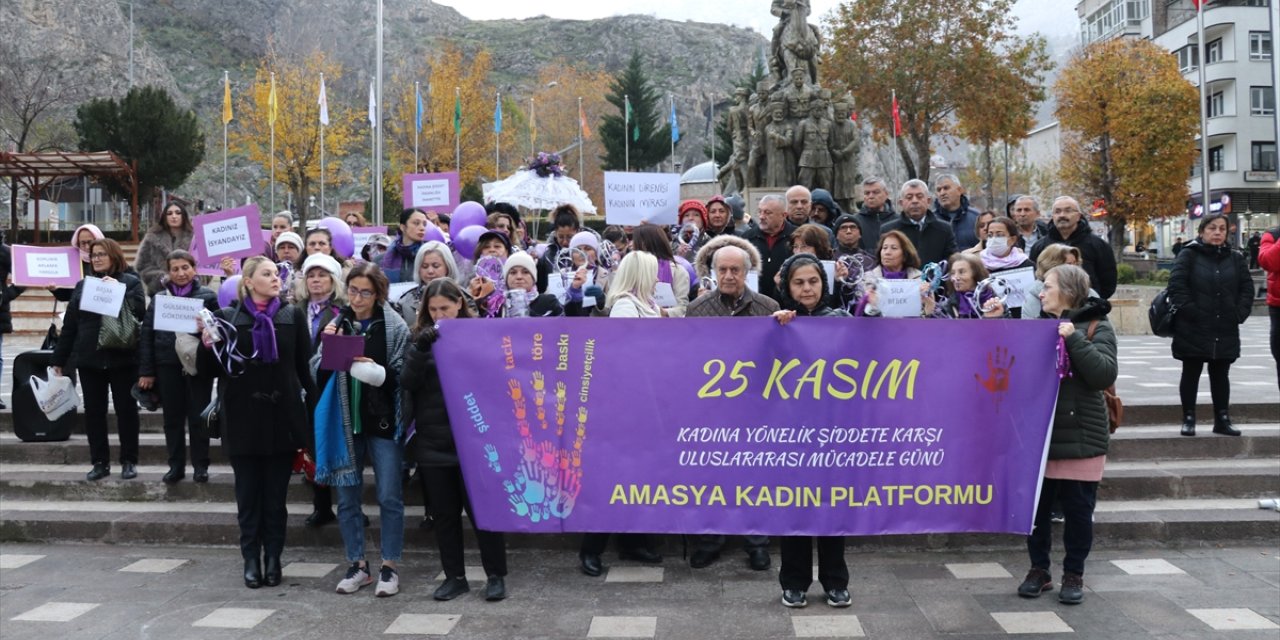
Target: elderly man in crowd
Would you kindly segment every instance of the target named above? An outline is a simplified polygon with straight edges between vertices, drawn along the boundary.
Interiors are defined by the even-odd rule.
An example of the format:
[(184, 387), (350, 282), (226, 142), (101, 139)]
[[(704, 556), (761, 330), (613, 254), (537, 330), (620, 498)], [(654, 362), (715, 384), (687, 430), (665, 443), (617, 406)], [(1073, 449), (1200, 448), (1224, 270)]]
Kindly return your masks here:
[[(686, 317), (706, 317), (721, 316), (744, 317), (769, 316), (781, 308), (775, 300), (752, 291), (747, 286), (747, 275), (753, 264), (760, 264), (760, 257), (751, 246), (735, 240), (713, 252), (711, 259), (712, 270), (716, 277), (716, 288), (702, 295), (690, 303), (686, 311)], [(724, 535), (700, 535), (690, 559), (691, 568), (704, 568), (718, 560), (726, 540)], [(757, 571), (764, 571), (770, 566), (769, 541), (767, 536), (750, 535), (743, 538), (750, 568)], [(780, 205), (777, 213), (780, 219), (783, 215)], [(761, 287), (765, 279), (761, 276)]]
[(1041, 238), (1029, 252), (1030, 259), (1034, 262), (1045, 248), (1052, 244), (1063, 243), (1075, 247), (1081, 255), (1081, 267), (1088, 273), (1092, 288), (1104, 299), (1109, 299), (1115, 292), (1117, 284), (1117, 264), (1110, 244), (1093, 233), (1077, 200), (1068, 196), (1060, 196), (1053, 201), (1052, 216), (1052, 226), (1045, 237)]
[[(950, 225), (935, 218), (929, 211), (931, 198), (927, 184), (920, 179), (912, 179), (904, 183), (900, 189), (898, 204), (903, 214), (882, 228), (881, 233), (891, 230), (898, 230), (905, 234), (915, 248), (920, 259), (924, 264), (943, 261), (957, 251), (957, 241)], [(970, 222), (971, 230), (974, 223)]]
[(810, 222), (812, 213), (812, 202), (810, 190), (804, 186), (798, 185), (788, 188), (785, 193), (786, 207), (786, 216), (788, 221), (796, 227)]
[(861, 231), (860, 244), (863, 249), (873, 253), (878, 243), (882, 226), (893, 221), (897, 215), (890, 200), (890, 192), (886, 182), (880, 177), (871, 177), (864, 180), (862, 184), (863, 201), (860, 210), (855, 214)]
[[(774, 279), (784, 261), (792, 255), (791, 238), (797, 227), (788, 218), (785, 200), (780, 195), (766, 195), (758, 202), (757, 225), (740, 236), (752, 245), (762, 256), (762, 267), (759, 279), (759, 293), (777, 300), (778, 294)], [(802, 189), (806, 212), (808, 210), (809, 192), (802, 187), (793, 187), (788, 194), (797, 189)]]
[(934, 186), (936, 202), (932, 212), (937, 219), (950, 225), (957, 245), (968, 248), (978, 244), (976, 225), (980, 213), (977, 209), (970, 206), (964, 189), (958, 178), (953, 174), (941, 174), (935, 179)]
[(1050, 224), (1046, 221), (1040, 220), (1040, 211), (1037, 199), (1032, 196), (1024, 195), (1015, 199), (1010, 209), (1010, 213), (1018, 228), (1018, 233), (1023, 242), (1023, 247), (1028, 251), (1047, 235), (1050, 229)]

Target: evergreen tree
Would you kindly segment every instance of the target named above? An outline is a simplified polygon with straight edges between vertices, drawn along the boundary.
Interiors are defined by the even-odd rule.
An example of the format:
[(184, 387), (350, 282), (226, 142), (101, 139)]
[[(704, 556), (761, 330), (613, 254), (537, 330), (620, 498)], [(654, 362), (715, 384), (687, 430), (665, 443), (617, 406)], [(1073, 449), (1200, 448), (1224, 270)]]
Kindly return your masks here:
[[(669, 106), (645, 75), (639, 53), (634, 51), (627, 67), (614, 78), (610, 85), (611, 92), (605, 99), (618, 110), (616, 115), (604, 115), (599, 133), (607, 153), (602, 157), (603, 169), (617, 171), (627, 169), (626, 150), (629, 143), (630, 168), (641, 169), (655, 166), (670, 155), (671, 137), (669, 118)], [(628, 125), (625, 113), (627, 99), (630, 103), (631, 113)]]
[[(154, 190), (161, 187), (172, 189), (180, 187), (204, 158), (205, 142), (194, 111), (180, 108), (166, 91), (157, 87), (148, 86), (132, 89), (119, 101), (108, 98), (95, 99), (78, 107), (74, 127), (79, 139), (79, 148), (89, 151), (111, 151), (127, 161), (136, 162), (140, 202), (148, 202)], [(127, 195), (127, 185), (107, 183), (108, 188), (118, 195)]]

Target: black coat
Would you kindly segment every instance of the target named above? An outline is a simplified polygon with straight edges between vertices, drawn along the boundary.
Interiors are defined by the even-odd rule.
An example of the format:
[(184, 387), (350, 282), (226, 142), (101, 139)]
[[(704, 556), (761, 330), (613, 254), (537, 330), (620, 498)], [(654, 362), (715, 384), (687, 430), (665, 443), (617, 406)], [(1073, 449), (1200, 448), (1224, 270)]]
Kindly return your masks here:
[(936, 218), (950, 225), (958, 246), (966, 248), (974, 246), (978, 243), (976, 224), (980, 214), (979, 210), (971, 206), (968, 197), (962, 194), (959, 207), (954, 211), (945, 211), (941, 204), (935, 200), (935, 204), (931, 211)]
[[(80, 369), (104, 369), (137, 365), (137, 349), (98, 349), (98, 339), (102, 315), (79, 310), (85, 280), (81, 280), (74, 288), (63, 322), (62, 329), (51, 364), (58, 367), (73, 366)], [(146, 301), (143, 287), (139, 278), (131, 273), (125, 272), (113, 275), (115, 279), (126, 285), (124, 304), (135, 317), (141, 320), (145, 312)]]
[(1030, 261), (1035, 262), (1043, 250), (1051, 244), (1062, 243), (1075, 247), (1081, 254), (1082, 267), (1090, 276), (1090, 286), (1104, 299), (1109, 299), (1115, 292), (1117, 284), (1117, 267), (1111, 244), (1095, 235), (1083, 217), (1068, 238), (1063, 238), (1056, 226), (1051, 226), (1047, 236), (1039, 240), (1029, 253)]
[[(158, 293), (151, 296), (152, 300), (144, 316), (138, 350), (139, 356), (139, 376), (156, 376), (158, 366), (171, 365), (180, 365), (175, 346), (176, 334), (171, 331), (154, 331), (155, 298)], [(197, 283), (185, 297), (202, 299), (205, 308), (212, 312), (217, 312), (219, 308), (217, 293)]]
[[(222, 414), (222, 443), (228, 456), (255, 456), (291, 453), (307, 445), (311, 428), (311, 409), (319, 398), (310, 371), (311, 343), (304, 310), (284, 303), (272, 318), (276, 334), (278, 360), (268, 364), (257, 358), (246, 360), (246, 371), (237, 377), (227, 375), (210, 349), (200, 349), (199, 369), (202, 374), (220, 378), (220, 393), (224, 399)], [(217, 316), (233, 324), (237, 333), (237, 350), (246, 357), (253, 353), (252, 330), (254, 318), (237, 303), (218, 311)]]
[(22, 292), (20, 288), (7, 284), (12, 267), (11, 251), (8, 245), (0, 242), (0, 334), (12, 333), (13, 329), (11, 315), (10, 302)]
[(774, 277), (780, 269), (784, 261), (792, 255), (791, 238), (797, 227), (789, 221), (784, 221), (784, 227), (771, 249), (764, 233), (759, 227), (753, 227), (740, 236), (749, 243), (759, 252), (761, 259), (761, 270), (758, 283), (759, 293), (776, 301), (779, 299), (779, 293), (774, 282)]
[(1252, 312), (1253, 284), (1244, 257), (1225, 245), (1215, 246), (1194, 241), (1187, 244), (1177, 257), (1168, 281), (1168, 298), (1178, 309), (1174, 323), (1172, 354), (1177, 360), (1220, 360), (1233, 361), (1239, 358), (1241, 349), (1239, 326)]
[(890, 202), (886, 201), (883, 207), (876, 211), (871, 211), (864, 206), (855, 215), (861, 230), (860, 245), (862, 249), (874, 255), (881, 232), (882, 227), (896, 219), (898, 214), (894, 210)]
[(944, 261), (958, 250), (955, 236), (950, 225), (936, 218), (931, 214), (926, 214), (921, 225), (914, 224), (904, 213), (895, 220), (881, 227), (881, 234), (891, 230), (896, 230), (905, 234), (915, 247), (922, 264)]
[(402, 393), (402, 419), (407, 427), (410, 421), (415, 422), (416, 434), (409, 442), (406, 451), (408, 459), (428, 467), (459, 466), (459, 460), (434, 356), (431, 345), (435, 338), (435, 329), (429, 327), (412, 341), (405, 354), (404, 365), (400, 380)]

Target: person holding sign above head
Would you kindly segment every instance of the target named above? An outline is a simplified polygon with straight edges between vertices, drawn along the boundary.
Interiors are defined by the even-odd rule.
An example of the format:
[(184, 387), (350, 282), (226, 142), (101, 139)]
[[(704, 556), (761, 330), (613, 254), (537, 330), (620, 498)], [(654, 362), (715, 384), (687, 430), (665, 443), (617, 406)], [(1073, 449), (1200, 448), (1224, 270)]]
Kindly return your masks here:
[[(139, 442), (139, 421), (138, 406), (131, 394), (131, 387), (138, 381), (137, 324), (144, 314), (146, 303), (144, 289), (137, 276), (127, 272), (123, 251), (113, 239), (93, 239), (88, 248), (92, 277), (80, 281), (74, 289), (64, 317), (62, 330), (51, 361), (58, 376), (65, 367), (73, 366), (78, 371), (84, 402), (85, 431), (88, 438), (93, 467), (85, 477), (93, 482), (110, 475), (107, 412), (108, 390), (114, 402), (120, 446), (121, 478), (135, 479)], [(110, 321), (125, 331), (132, 330), (134, 334), (119, 341), (111, 340), (112, 332), (102, 332), (104, 314), (112, 316)], [(85, 295), (87, 285), (92, 292)]]
[(428, 221), (426, 214), (416, 209), (403, 209), (399, 219), (399, 232), (381, 259), (380, 266), (390, 283), (407, 282), (413, 279), (413, 264), (418, 251), (425, 240)]
[[(664, 317), (684, 317), (690, 300), (690, 279), (684, 268), (676, 261), (665, 229), (659, 225), (643, 224), (632, 230), (632, 250), (649, 252), (658, 260), (658, 283), (656, 287), (655, 298)], [(606, 306), (610, 299), (606, 296)]]
[[(848, 588), (849, 574), (844, 555), (845, 540), (843, 536), (785, 536), (780, 539), (780, 569), (779, 578), (782, 589), (782, 603), (788, 607), (799, 608), (807, 605), (806, 592), (812, 582), (813, 548), (816, 540), (818, 560), (818, 578), (827, 597), (827, 603), (833, 607), (847, 607), (852, 603)], [(820, 261), (811, 253), (799, 253), (785, 261), (780, 270), (781, 309), (772, 315), (784, 327), (797, 316), (830, 317), (850, 317), (848, 311), (831, 307), (828, 302), (826, 273)]]
[(465, 574), (461, 513), (465, 510), (471, 521), (479, 546), (481, 563), (488, 578), (485, 600), (496, 601), (506, 598), (504, 577), (508, 574), (504, 533), (483, 530), (475, 526), (474, 516), (464, 483), (457, 451), (432, 348), (438, 336), (436, 324), (442, 320), (474, 317), (465, 294), (453, 279), (441, 277), (426, 283), (423, 300), (413, 326), (411, 342), (405, 354), (401, 385), (402, 421), (406, 427), (411, 422), (416, 425), (416, 433), (405, 452), (418, 466), (427, 498), (428, 514), (435, 522), (436, 538), (445, 580), (433, 593), (434, 600), (451, 600), (470, 590)]
[[(195, 320), (201, 307), (213, 312), (219, 309), (216, 292), (200, 285), (196, 277), (196, 258), (186, 250), (176, 250), (167, 255), (168, 273), (162, 282), (163, 290), (155, 292), (144, 317), (139, 344), (139, 388), (145, 390), (158, 387), (164, 418), (164, 429), (169, 468), (162, 480), (169, 485), (185, 478), (186, 454), (184, 422), (189, 426), (193, 481), (200, 483), (208, 482), (209, 454), (209, 436), (200, 425), (199, 415), (211, 400), (212, 378), (184, 368), (179, 352), (179, 341), (188, 342), (193, 354), (199, 340), (195, 336)], [(180, 308), (171, 308), (163, 304), (169, 298), (197, 301)], [(181, 321), (191, 324), (189, 330), (180, 334), (171, 323)]]
[(280, 557), (284, 547), (287, 524), (286, 500), (295, 454), (308, 444), (308, 404), (315, 402), (316, 390), (309, 365), (311, 344), (303, 308), (282, 302), (278, 269), (268, 256), (253, 256), (245, 261), (236, 300), (216, 313), (218, 327), (197, 326), (204, 335), (198, 362), (200, 373), (220, 378), (219, 396), (223, 399), (219, 413), (223, 448), (233, 468), (245, 587), (278, 586), (282, 578)]
[[(347, 277), (347, 305), (323, 331), (326, 336), (360, 336), (364, 347), (341, 371), (324, 369), (324, 343), (311, 360), (312, 371), (323, 394), (316, 416), (315, 433), (317, 452), (332, 451), (328, 458), (318, 452), (316, 481), (337, 487), (339, 502), (338, 517), (349, 568), (335, 591), (348, 595), (375, 581), (365, 559), (365, 535), (362, 510), (363, 472), (366, 458), (373, 466), (381, 525), (381, 563), (374, 595), (385, 598), (399, 592), (399, 580), (396, 565), (401, 559), (404, 536), (404, 513), (402, 474), (404, 451), (400, 404), (400, 375), (409, 338), (409, 327), (387, 302), (389, 283), (377, 265), (364, 264), (354, 267)], [(324, 395), (339, 398), (336, 415), (324, 411)]]
[(169, 274), (168, 255), (175, 250), (190, 251), (193, 235), (193, 227), (189, 216), (185, 208), (177, 202), (170, 202), (143, 239), (139, 247), (135, 261), (135, 268), (150, 295), (163, 290), (165, 277)]
[[(1059, 602), (1078, 605), (1084, 599), (1083, 568), (1093, 543), (1093, 517), (1099, 483), (1103, 474), (1109, 443), (1109, 419), (1103, 391), (1114, 383), (1117, 375), (1116, 335), (1107, 317), (1111, 304), (1090, 294), (1089, 276), (1080, 266), (1060, 265), (1047, 272), (1040, 298), (1045, 315), (1059, 320), (1059, 335), (1064, 339), (1070, 362), (1070, 374), (1061, 377), (1044, 473), (1032, 533), (1026, 539), (1032, 568), (1016, 592), (1024, 598), (1035, 598), (1054, 587), (1049, 569), (1052, 538), (1050, 507), (1058, 500), (1065, 514), (1063, 541), (1065, 552)], [(993, 394), (1007, 389), (1010, 372), (1016, 362), (997, 358), (987, 379), (978, 382)]]
[[(920, 259), (913, 244), (903, 232), (891, 228), (881, 234), (877, 248), (878, 266), (864, 273), (864, 285), (867, 293), (858, 303), (856, 315), (877, 316), (881, 314), (879, 295), (876, 289), (881, 280), (902, 280), (919, 281), (921, 276)], [(920, 293), (922, 300), (931, 299), (926, 290), (928, 285), (920, 282)]]

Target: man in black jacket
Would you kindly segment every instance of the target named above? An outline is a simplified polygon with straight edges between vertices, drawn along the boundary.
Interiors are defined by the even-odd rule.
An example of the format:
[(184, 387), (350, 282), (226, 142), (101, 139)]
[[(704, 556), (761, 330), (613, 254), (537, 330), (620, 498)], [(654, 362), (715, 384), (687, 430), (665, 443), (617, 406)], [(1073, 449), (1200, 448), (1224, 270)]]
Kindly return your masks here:
[(881, 231), (897, 230), (905, 234), (915, 247), (923, 264), (943, 261), (957, 251), (956, 239), (950, 225), (939, 220), (928, 213), (931, 199), (927, 184), (918, 179), (912, 179), (903, 184), (900, 190), (898, 203), (903, 214), (893, 221), (882, 227)]
[(1048, 222), (1040, 219), (1040, 212), (1038, 202), (1033, 196), (1024, 195), (1016, 198), (1008, 206), (1008, 213), (1014, 220), (1017, 225), (1019, 235), (1022, 240), (1024, 250), (1029, 251), (1043, 238), (1048, 234), (1051, 226)]
[(1053, 201), (1052, 215), (1053, 227), (1030, 251), (1029, 257), (1034, 262), (1049, 244), (1062, 243), (1075, 247), (1081, 254), (1082, 267), (1088, 273), (1092, 287), (1102, 299), (1108, 299), (1115, 293), (1117, 282), (1117, 264), (1110, 243), (1093, 234), (1077, 200), (1068, 196), (1060, 196)]
[(780, 195), (765, 195), (759, 202), (757, 216), (758, 226), (751, 228), (740, 237), (753, 245), (762, 257), (761, 272), (759, 276), (759, 293), (778, 301), (779, 296), (774, 279), (784, 261), (792, 255), (791, 237), (797, 227), (787, 220), (787, 201)]
[(879, 240), (881, 227), (894, 220), (897, 214), (893, 209), (888, 186), (882, 178), (876, 177), (871, 177), (864, 180), (862, 184), (862, 193), (863, 197), (862, 206), (856, 214), (858, 224), (861, 230), (860, 246), (867, 251), (873, 254)]

